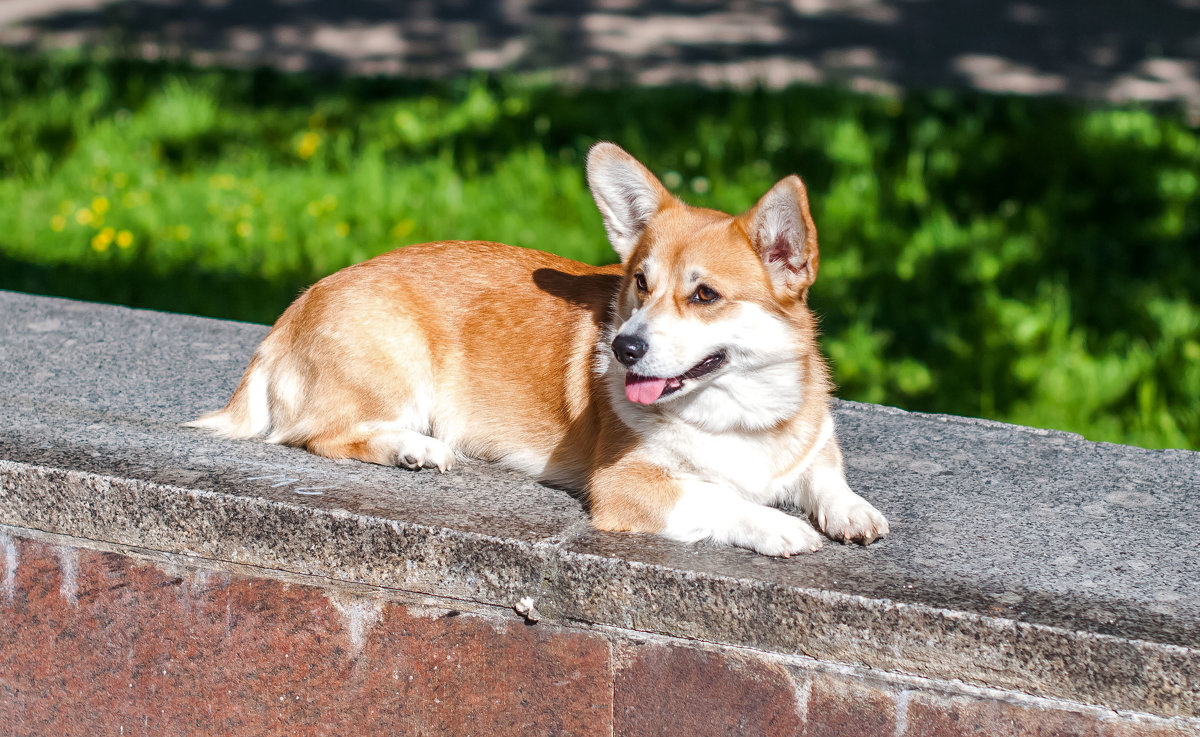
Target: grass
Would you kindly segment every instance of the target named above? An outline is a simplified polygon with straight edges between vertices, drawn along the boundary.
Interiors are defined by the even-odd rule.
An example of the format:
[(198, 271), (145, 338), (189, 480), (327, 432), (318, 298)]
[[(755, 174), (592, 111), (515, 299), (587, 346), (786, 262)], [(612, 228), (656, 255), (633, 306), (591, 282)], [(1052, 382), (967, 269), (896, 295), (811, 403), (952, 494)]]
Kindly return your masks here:
[(743, 92), (689, 88), (566, 89), (474, 76), (445, 83), (287, 75), (269, 71), (219, 71), (96, 57), (0, 55), (0, 287), (269, 323), (303, 286), (342, 266), (407, 243), (454, 238), (499, 240), (599, 263), (613, 260), (582, 175), (582, 155), (595, 139), (616, 140), (648, 164), (672, 189), (693, 204), (743, 211), (781, 175), (798, 172), (808, 183), (822, 245), (821, 271), (813, 296), (841, 397), (1075, 431), (1094, 439), (1157, 447), (1200, 447), (1200, 132), (1172, 109), (1094, 108), (1066, 102), (935, 91), (888, 99), (823, 88)]

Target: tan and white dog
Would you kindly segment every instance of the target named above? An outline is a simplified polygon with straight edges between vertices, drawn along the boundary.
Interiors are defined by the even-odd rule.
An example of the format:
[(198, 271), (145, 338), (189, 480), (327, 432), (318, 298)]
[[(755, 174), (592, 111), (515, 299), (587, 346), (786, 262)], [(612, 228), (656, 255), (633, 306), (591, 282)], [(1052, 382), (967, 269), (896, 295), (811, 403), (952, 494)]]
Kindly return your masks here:
[[(231, 437), (260, 437), (329, 457), (447, 471), (459, 455), (495, 461), (582, 493), (597, 529), (659, 533), (681, 541), (713, 540), (780, 557), (816, 549), (822, 541), (814, 526), (835, 540), (869, 543), (888, 532), (886, 518), (848, 487), (831, 416), (828, 370), (817, 348), (815, 320), (805, 304), (818, 267), (817, 237), (804, 186), (796, 175), (781, 180), (749, 211), (737, 217), (681, 203), (635, 158), (612, 143), (598, 143), (589, 152), (586, 175), (621, 265), (597, 268), (540, 252), (485, 242), (441, 242), (404, 247), (339, 271), (313, 285), (286, 310), (256, 352), (227, 406), (192, 423)], [(777, 505), (801, 508), (812, 521), (785, 513)]]

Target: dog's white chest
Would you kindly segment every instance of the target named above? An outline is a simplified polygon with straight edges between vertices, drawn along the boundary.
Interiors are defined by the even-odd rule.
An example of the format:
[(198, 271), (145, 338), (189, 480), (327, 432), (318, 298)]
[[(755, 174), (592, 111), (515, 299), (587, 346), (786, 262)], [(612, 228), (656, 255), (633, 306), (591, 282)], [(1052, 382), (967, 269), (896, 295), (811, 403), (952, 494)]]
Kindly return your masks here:
[(810, 463), (813, 452), (820, 444), (821, 428), (816, 428), (806, 437), (787, 437), (769, 436), (761, 433), (745, 434), (736, 432), (710, 433), (682, 423), (671, 423), (643, 437), (646, 451), (653, 461), (680, 477), (691, 477), (724, 485), (737, 491), (746, 499), (762, 504), (773, 504), (792, 496), (791, 492)]

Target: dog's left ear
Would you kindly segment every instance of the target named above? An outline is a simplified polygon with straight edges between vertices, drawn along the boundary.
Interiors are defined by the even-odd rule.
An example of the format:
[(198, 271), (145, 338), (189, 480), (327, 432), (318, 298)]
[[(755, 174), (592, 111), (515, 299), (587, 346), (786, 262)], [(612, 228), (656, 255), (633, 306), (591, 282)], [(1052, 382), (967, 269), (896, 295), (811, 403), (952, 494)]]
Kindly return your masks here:
[(765, 266), (777, 291), (792, 294), (805, 300), (809, 288), (815, 280), (819, 261), (816, 229), (811, 214), (806, 190), (799, 176), (791, 175), (781, 180), (768, 191), (753, 208), (741, 216), (742, 223)]

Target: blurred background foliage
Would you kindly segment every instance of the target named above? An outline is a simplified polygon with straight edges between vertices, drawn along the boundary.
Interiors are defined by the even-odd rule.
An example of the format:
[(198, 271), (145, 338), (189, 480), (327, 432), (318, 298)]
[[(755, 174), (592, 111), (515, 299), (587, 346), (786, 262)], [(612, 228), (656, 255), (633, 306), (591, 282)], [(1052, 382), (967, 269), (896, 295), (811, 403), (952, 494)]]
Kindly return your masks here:
[(809, 186), (822, 247), (821, 273), (812, 297), (842, 397), (912, 409), (977, 416), (1078, 432), (1090, 438), (1155, 447), (1200, 447), (1200, 132), (1180, 111), (937, 91), (882, 98), (816, 86), (742, 92), (691, 87), (580, 89), (477, 76), (442, 83), (189, 68), (90, 54), (0, 57), (0, 288), (269, 323), (305, 285), (341, 267), (398, 246), (430, 240), (480, 238), (537, 248), (600, 264), (614, 260), (582, 175), (583, 154), (596, 139), (615, 140), (640, 158), (687, 202), (732, 211), (746, 210), (778, 177), (798, 172)]

